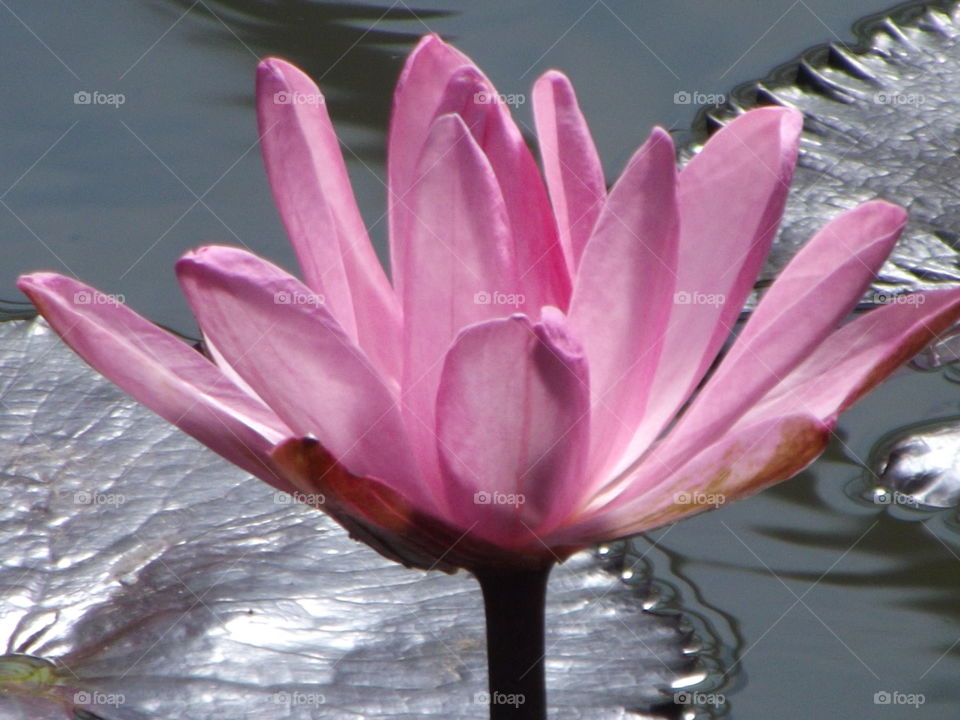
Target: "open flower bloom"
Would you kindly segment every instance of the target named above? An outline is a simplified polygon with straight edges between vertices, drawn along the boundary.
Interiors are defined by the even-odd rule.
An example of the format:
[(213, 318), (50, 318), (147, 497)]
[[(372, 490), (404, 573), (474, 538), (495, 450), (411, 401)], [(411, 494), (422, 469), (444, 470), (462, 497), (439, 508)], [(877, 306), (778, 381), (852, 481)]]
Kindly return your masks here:
[(375, 254), (353, 196), (338, 142), (318, 89), (301, 71), (279, 59), (264, 60), (259, 69), (257, 97), (264, 156), (274, 196), (302, 270), (302, 280), (242, 249), (212, 245), (186, 254), (176, 269), (203, 334), (206, 356), (76, 280), (45, 272), (24, 276), (19, 284), (57, 331), (86, 361), (144, 404), (240, 467), (280, 489), (323, 497), (323, 507), (362, 540), (406, 564), (445, 568), (552, 561), (589, 544), (650, 529), (723, 501), (744, 497), (800, 471), (822, 451), (839, 414), (960, 316), (960, 290), (930, 292), (844, 322), (887, 257), (906, 220), (902, 209), (877, 200), (840, 214), (811, 239), (770, 288), (723, 359), (707, 377), (747, 299), (775, 234), (797, 156), (803, 117), (794, 110), (770, 107), (749, 111), (719, 131), (679, 173), (670, 135), (656, 128), (608, 191), (591, 137), (568, 79), (552, 71), (537, 80), (532, 96), (543, 174), (489, 80), (467, 57), (430, 35), (411, 54), (397, 87), (389, 137), (390, 282)]

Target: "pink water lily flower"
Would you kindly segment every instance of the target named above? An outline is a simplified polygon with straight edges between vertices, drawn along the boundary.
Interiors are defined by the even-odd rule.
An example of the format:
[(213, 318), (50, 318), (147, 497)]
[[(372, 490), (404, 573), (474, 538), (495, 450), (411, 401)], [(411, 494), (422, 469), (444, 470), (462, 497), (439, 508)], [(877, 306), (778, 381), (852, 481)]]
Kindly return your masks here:
[(22, 276), (19, 284), (54, 328), (86, 361), (148, 407), (246, 471), (277, 487), (315, 501), (358, 536), (389, 556), (426, 568), (551, 562), (589, 544), (646, 530), (717, 504), (748, 496), (803, 469), (823, 450), (839, 414), (960, 316), (960, 290), (932, 292), (885, 306), (843, 324), (890, 252), (906, 220), (902, 209), (878, 200), (840, 214), (811, 239), (772, 285), (717, 368), (709, 374), (751, 291), (781, 217), (798, 150), (803, 117), (794, 110), (771, 107), (749, 111), (718, 132), (679, 173), (671, 136), (655, 128), (608, 191), (591, 137), (567, 77), (550, 71), (535, 82), (532, 97), (543, 174), (493, 85), (466, 56), (430, 35), (410, 55), (397, 87), (389, 136), (388, 179), (391, 282), (375, 255), (353, 195), (337, 139), (320, 92), (307, 76), (283, 60), (267, 59), (259, 67), (257, 98), (264, 157), (275, 199), (300, 263), (302, 280), (242, 249), (212, 245), (186, 254), (176, 269), (202, 332), (207, 356), (78, 281), (48, 272)]

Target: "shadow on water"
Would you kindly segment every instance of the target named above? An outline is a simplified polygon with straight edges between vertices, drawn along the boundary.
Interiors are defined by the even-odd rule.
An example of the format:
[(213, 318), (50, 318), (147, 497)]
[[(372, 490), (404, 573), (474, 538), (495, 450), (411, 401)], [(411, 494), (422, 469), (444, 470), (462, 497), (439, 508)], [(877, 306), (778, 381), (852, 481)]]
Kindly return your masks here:
[[(752, 530), (758, 535), (811, 551), (826, 550), (840, 556), (852, 551), (859, 559), (852, 570), (833, 569), (829, 572), (775, 568), (776, 575), (785, 580), (834, 586), (839, 588), (868, 590), (878, 587), (907, 591), (891, 604), (960, 621), (960, 606), (956, 601), (956, 591), (960, 583), (960, 529), (956, 516), (956, 509), (928, 510), (873, 505), (866, 499), (849, 497), (851, 512), (844, 519), (852, 522), (841, 529), (821, 527), (788, 527), (778, 524), (756, 524)], [(769, 489), (768, 494), (780, 503), (804, 508), (816, 514), (836, 513), (819, 493), (817, 483), (793, 481)], [(755, 567), (748, 570), (761, 576), (769, 572), (768, 568)], [(876, 511), (860, 514), (866, 507)]]
[(451, 11), (411, 8), (407, 6), (324, 2), (305, 0), (208, 0), (199, 3), (192, 0), (152, 0), (158, 11), (172, 4), (176, 11), (205, 18), (205, 26), (197, 32), (197, 41), (208, 42), (212, 36), (224, 39), (240, 53), (245, 50), (234, 38), (239, 38), (249, 49), (261, 57), (276, 55), (298, 65), (319, 83), (327, 96), (337, 99), (330, 109), (335, 119), (364, 127), (382, 129), (386, 127), (395, 82), (407, 52), (428, 29), (423, 21), (451, 15)]
[(37, 316), (37, 312), (32, 303), (21, 301), (0, 299), (0, 322), (11, 320), (30, 319)]

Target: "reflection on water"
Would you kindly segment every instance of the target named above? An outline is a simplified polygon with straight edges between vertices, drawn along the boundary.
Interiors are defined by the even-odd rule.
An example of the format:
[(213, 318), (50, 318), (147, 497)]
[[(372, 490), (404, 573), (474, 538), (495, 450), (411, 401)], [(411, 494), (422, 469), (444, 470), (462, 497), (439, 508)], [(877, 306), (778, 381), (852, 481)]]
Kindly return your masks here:
[(363, 126), (385, 129), (396, 78), (408, 49), (427, 31), (426, 21), (448, 16), (452, 12), (411, 7), (404, 3), (365, 4), (303, 0), (209, 0), (198, 5), (194, 0), (168, 0), (175, 5), (205, 18), (205, 26), (196, 28), (205, 43), (216, 36), (240, 53), (245, 48), (229, 41), (236, 36), (258, 56), (277, 55), (294, 63), (314, 78), (330, 100), (334, 119)]
[(840, 717), (874, 717), (875, 698), (924, 699), (901, 717), (937, 718), (960, 699), (954, 680), (960, 659), (960, 529), (955, 508), (937, 511), (866, 499), (850, 491), (851, 486), (864, 488), (863, 472), (877, 435), (871, 425), (896, 423), (898, 409), (908, 423), (899, 434), (914, 432), (909, 416), (930, 417), (942, 413), (944, 405), (960, 406), (960, 397), (941, 373), (907, 373), (900, 375), (867, 398), (841, 421), (840, 432), (829, 452), (801, 476), (742, 503), (691, 520), (658, 542), (684, 558), (681, 573), (715, 605), (737, 617), (731, 624), (744, 638), (735, 651), (739, 688), (727, 691), (734, 718), (765, 718), (764, 695), (779, 697), (777, 718)]
[(731, 709), (726, 697), (741, 685), (737, 659), (744, 646), (744, 639), (739, 631), (736, 617), (724, 608), (714, 605), (706, 594), (686, 574), (687, 557), (674, 551), (664, 542), (675, 526), (634, 538), (626, 542), (601, 547), (601, 554), (620, 556), (626, 581), (644, 590), (644, 609), (655, 614), (680, 617), (688, 634), (687, 652), (698, 659), (696, 669), (665, 691), (668, 696), (661, 712), (668, 712), (669, 708), (687, 713), (699, 710), (703, 717), (716, 718), (726, 717)]

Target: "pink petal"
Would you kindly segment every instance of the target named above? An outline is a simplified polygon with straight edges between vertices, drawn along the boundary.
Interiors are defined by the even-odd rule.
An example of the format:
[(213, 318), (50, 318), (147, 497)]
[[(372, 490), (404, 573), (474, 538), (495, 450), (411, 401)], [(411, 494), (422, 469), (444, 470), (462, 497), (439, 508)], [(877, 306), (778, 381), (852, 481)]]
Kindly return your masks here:
[(402, 296), (405, 286), (402, 268), (408, 266), (405, 260), (406, 240), (413, 212), (407, 195), (417, 178), (416, 171), (430, 128), (436, 116), (436, 110), (445, 91), (448, 80), (459, 67), (473, 64), (467, 57), (441, 40), (437, 35), (429, 34), (424, 37), (408, 57), (396, 87), (388, 137), (388, 206), (390, 225), (390, 253), (393, 284), (398, 295)]
[(449, 114), (436, 120), (421, 160), (420, 180), (409, 195), (415, 214), (406, 240), (405, 271), (410, 282), (405, 284), (403, 297), (405, 325), (403, 400), (405, 413), (427, 476), (435, 473), (435, 441), (433, 434), (436, 393), (443, 358), (458, 332), (469, 324), (525, 310), (527, 303), (513, 263), (513, 249), (505, 205), (491, 166), (459, 116)]
[(751, 289), (777, 229), (796, 160), (802, 123), (801, 113), (783, 108), (761, 108), (744, 114), (712, 136), (702, 151), (686, 165), (679, 178), (679, 197), (681, 221), (676, 290), (678, 301), (673, 308), (646, 415), (625, 456), (629, 459), (640, 455), (668, 424), (707, 371), (729, 333)]
[(794, 408), (801, 408), (828, 423), (835, 423), (836, 417), (918, 352), (939, 334), (960, 320), (960, 290), (953, 289), (900, 296), (892, 303), (870, 311), (836, 331), (818, 347), (759, 403), (744, 419), (765, 417)]
[(687, 516), (750, 496), (769, 486), (792, 477), (813, 461), (827, 444), (831, 428), (809, 415), (795, 414), (770, 418), (736, 426), (715, 443), (703, 449), (694, 449), (691, 455), (672, 466), (643, 467), (638, 474), (645, 480), (656, 477), (654, 482), (641, 482), (645, 491), (630, 498), (620, 496), (549, 537), (549, 543), (582, 545), (631, 535), (670, 523)]
[(310, 289), (277, 267), (245, 251), (224, 247), (205, 247), (188, 254), (177, 263), (179, 280), (205, 335), (210, 337), (231, 367), (262, 397), (298, 436), (314, 435), (352, 474), (375, 477), (415, 501), (425, 499), (396, 399), (377, 371)]
[(702, 447), (728, 428), (824, 341), (852, 311), (889, 254), (906, 221), (906, 213), (899, 207), (878, 201), (864, 204), (835, 218), (810, 240), (781, 273), (764, 297), (718, 369), (664, 442), (663, 453), (686, 454), (689, 447)]
[[(844, 326), (819, 345), (792, 373), (703, 453), (694, 443), (688, 446), (691, 455), (668, 457), (657, 449), (620, 486), (624, 490), (603, 502), (595, 502), (589, 515), (549, 541), (584, 542), (641, 532), (701, 510), (715, 499), (728, 503), (754, 493), (800, 471), (820, 453), (840, 414), (945, 330), (960, 320), (960, 288), (905, 296), (894, 303), (869, 312)], [(704, 502), (677, 503), (677, 493), (687, 493), (683, 500)]]
[(513, 236), (515, 263), (526, 294), (532, 307), (551, 305), (566, 309), (570, 300), (571, 280), (555, 220), (540, 173), (524, 139), (512, 118), (508, 106), (500, 101), (496, 90), (476, 67), (465, 67), (456, 71), (451, 78), (438, 108), (437, 114), (455, 113), (460, 115), (489, 161), (504, 197)]
[(504, 546), (524, 544), (537, 545), (536, 534), (566, 515), (582, 494), (585, 464), (589, 442), (589, 386), (586, 358), (566, 330), (563, 314), (547, 307), (543, 322), (534, 325), (523, 314), (474, 325), (462, 332), (446, 356), (437, 401), (437, 438), (449, 507), (461, 524), (475, 535)]
[(293, 488), (277, 469), (269, 456), (273, 446), (293, 433), (264, 403), (241, 390), (212, 363), (188, 345), (97, 290), (69, 278), (51, 273), (37, 273), (20, 277), (18, 284), (64, 341), (95, 369), (154, 412), (241, 468), (279, 489), (289, 491)]
[(675, 151), (669, 134), (658, 128), (634, 156), (612, 190), (584, 252), (576, 280), (570, 318), (571, 327), (586, 349), (591, 371), (592, 440), (589, 476), (602, 480), (607, 463), (617, 461), (643, 417), (674, 298), (679, 223), (676, 190)]
[[(514, 261), (530, 305), (536, 308), (549, 304), (565, 308), (569, 304), (570, 278), (553, 215), (542, 179), (531, 154), (506, 105), (501, 102), (494, 87), (478, 68), (470, 64), (452, 70), (444, 65), (435, 79), (445, 78), (446, 83), (435, 104), (418, 106), (417, 112), (438, 117), (448, 114), (460, 115), (489, 162), (499, 185), (507, 211), (513, 240)], [(409, 251), (403, 239), (408, 235), (416, 213), (411, 196), (421, 177), (415, 170), (404, 186), (390, 187), (398, 222), (391, 229), (394, 252), (394, 279), (398, 281), (408, 267), (403, 255)], [(425, 134), (406, 141), (422, 148), (426, 142)], [(452, 64), (451, 57), (441, 54), (445, 61)], [(437, 52), (426, 55), (437, 61)], [(397, 288), (405, 287), (404, 282), (397, 282)]]
[(265, 164), (275, 200), (299, 260), (308, 286), (325, 298), (327, 308), (347, 334), (360, 345), (377, 368), (390, 378), (399, 379), (400, 305), (375, 254), (354, 197), (344, 162), (323, 98), (313, 81), (297, 68), (279, 59), (268, 59), (259, 65), (257, 87), (258, 116)]
[(598, 218), (606, 196), (606, 187), (601, 163), (587, 124), (581, 112), (571, 83), (561, 72), (549, 71), (536, 81), (532, 95), (534, 116), (545, 175), (557, 221), (560, 239), (566, 251), (568, 267), (575, 273), (587, 242)]

